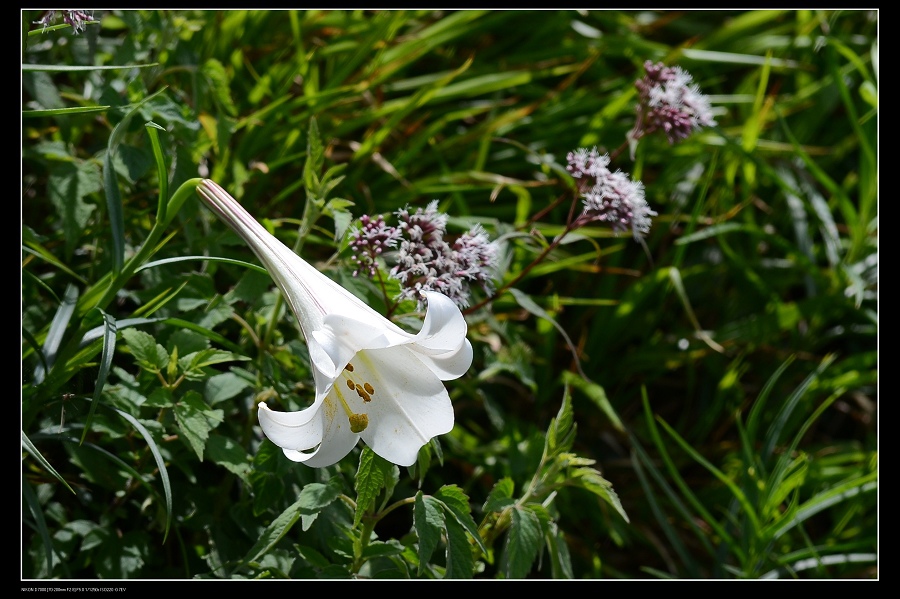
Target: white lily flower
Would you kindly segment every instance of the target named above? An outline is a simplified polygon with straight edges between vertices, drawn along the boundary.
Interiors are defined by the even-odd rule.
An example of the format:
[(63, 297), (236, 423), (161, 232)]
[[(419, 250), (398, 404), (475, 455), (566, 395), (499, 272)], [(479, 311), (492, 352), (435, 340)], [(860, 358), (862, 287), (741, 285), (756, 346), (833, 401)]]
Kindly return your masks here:
[(404, 467), (415, 463), (419, 449), (433, 437), (450, 432), (455, 421), (449, 394), (441, 381), (459, 378), (469, 369), (473, 356), (472, 346), (466, 338), (467, 324), (458, 307), (446, 295), (426, 291), (427, 309), (422, 329), (416, 334), (406, 332), (305, 261), (266, 230), (240, 204), (215, 182), (204, 179), (196, 189), (203, 201), (249, 245), (280, 288), (299, 323), (309, 349), (316, 387), (315, 402), (308, 408), (294, 412), (273, 411), (262, 401), (257, 414), (263, 433), (291, 459), (318, 468), (336, 463), (353, 449), (361, 437), (378, 456)]

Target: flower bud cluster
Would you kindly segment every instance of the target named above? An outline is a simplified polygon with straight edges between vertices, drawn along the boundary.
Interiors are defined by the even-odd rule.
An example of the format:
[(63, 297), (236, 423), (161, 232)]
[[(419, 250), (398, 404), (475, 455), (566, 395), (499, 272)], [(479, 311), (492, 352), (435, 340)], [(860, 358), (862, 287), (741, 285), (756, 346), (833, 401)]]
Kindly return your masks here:
[(633, 140), (662, 129), (671, 144), (687, 138), (691, 133), (704, 127), (715, 125), (708, 97), (701, 93), (699, 86), (692, 82), (692, 76), (678, 66), (668, 67), (662, 64), (646, 61), (644, 65), (646, 75), (634, 83), (638, 91), (637, 121), (630, 135)]
[(350, 246), (354, 253), (352, 257), (356, 265), (353, 276), (358, 276), (359, 272), (363, 271), (370, 277), (375, 277), (377, 270), (376, 258), (381, 255), (386, 249), (395, 248), (401, 236), (401, 231), (394, 227), (387, 226), (382, 215), (373, 218), (368, 215), (363, 215), (360, 220), (360, 226), (350, 234)]
[(650, 230), (651, 217), (657, 215), (646, 202), (643, 184), (639, 181), (633, 181), (629, 175), (618, 170), (612, 173), (608, 167), (610, 160), (608, 154), (600, 155), (596, 147), (590, 149), (582, 148), (567, 154), (567, 169), (575, 178), (586, 180), (582, 188), (587, 190), (582, 193), (584, 210), (576, 222), (580, 227), (590, 222), (603, 222), (609, 225), (615, 233), (631, 230), (636, 240), (642, 237)]
[(72, 27), (74, 34), (78, 34), (85, 30), (85, 23), (93, 20), (92, 11), (74, 10), (48, 10), (37, 23), (45, 27), (51, 26), (57, 18), (57, 12), (62, 13), (62, 18), (64, 22)]
[(493, 291), (492, 280), (498, 257), (497, 245), (491, 241), (481, 225), (476, 225), (467, 232), (450, 241), (445, 239), (448, 216), (438, 211), (438, 200), (433, 200), (425, 209), (419, 208), (412, 212), (407, 208), (400, 209), (395, 214), (399, 222), (395, 228), (385, 225), (382, 217), (373, 218), (366, 215), (361, 218), (362, 226), (352, 231), (350, 245), (355, 252), (354, 259), (359, 266), (354, 275), (364, 270), (371, 278), (377, 274), (375, 257), (381, 254), (385, 248), (397, 248), (391, 255), (395, 263), (388, 273), (390, 277), (400, 282), (401, 291), (396, 300), (416, 300), (422, 305), (423, 291), (436, 291), (445, 295), (461, 308), (469, 306), (471, 286), (476, 285), (489, 294)]

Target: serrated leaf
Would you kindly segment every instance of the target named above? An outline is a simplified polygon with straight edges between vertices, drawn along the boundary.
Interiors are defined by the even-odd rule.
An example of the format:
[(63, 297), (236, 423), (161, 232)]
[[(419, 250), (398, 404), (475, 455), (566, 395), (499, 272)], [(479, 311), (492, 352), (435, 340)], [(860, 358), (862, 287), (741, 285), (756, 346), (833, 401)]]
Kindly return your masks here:
[(363, 552), (362, 557), (365, 559), (370, 559), (378, 557), (386, 557), (400, 554), (403, 550), (403, 546), (395, 539), (391, 539), (386, 542), (378, 541), (374, 541), (367, 545)]
[(420, 490), (416, 495), (414, 510), (414, 526), (418, 539), (418, 556), (419, 564), (417, 573), (421, 575), (429, 561), (441, 537), (441, 534), (445, 527), (444, 515), (440, 507), (440, 503), (432, 497), (423, 495)]
[(354, 526), (359, 526), (364, 514), (371, 509), (376, 498), (384, 486), (385, 479), (382, 464), (383, 460), (368, 447), (364, 447), (361, 453), (355, 484), (355, 490), (357, 491), (356, 508), (354, 519)]
[(283, 477), (277, 471), (278, 456), (282, 453), (273, 443), (262, 443), (253, 458), (253, 467), (249, 478), (253, 497), (253, 513), (255, 517), (267, 512), (271, 505), (276, 505), (283, 495), (285, 488)]
[(504, 551), (504, 573), (507, 578), (514, 579), (524, 578), (530, 570), (542, 546), (540, 521), (537, 515), (526, 505), (512, 511), (510, 528), (507, 535)]
[(575, 435), (574, 416), (571, 403), (571, 395), (567, 384), (564, 389), (563, 397), (561, 406), (555, 418), (551, 420), (548, 430), (545, 442), (545, 455), (549, 457), (565, 451), (571, 448)]
[(178, 370), (178, 347), (174, 346), (170, 354), (168, 362), (166, 371), (166, 375), (169, 381), (175, 381)]
[(70, 257), (82, 233), (96, 206), (85, 201), (86, 196), (101, 191), (101, 172), (94, 162), (78, 163), (68, 162), (52, 167), (47, 183), (47, 193), (60, 219), (65, 237), (65, 254)]
[(193, 370), (198, 370), (211, 365), (235, 361), (249, 361), (249, 357), (239, 355), (231, 352), (209, 348), (186, 355), (179, 359), (178, 365), (186, 372)]
[(554, 579), (570, 579), (574, 578), (570, 554), (563, 533), (558, 528), (555, 522), (550, 522), (547, 530), (544, 535), (550, 561), (552, 575)]
[(602, 477), (598, 471), (592, 468), (577, 468), (570, 473), (570, 479), (574, 484), (591, 492), (598, 496), (614, 507), (627, 523), (630, 521), (617, 495), (613, 489), (612, 483)]
[(328, 484), (318, 483), (310, 483), (304, 486), (299, 496), (298, 501), (301, 512), (308, 515), (320, 513), (323, 509), (329, 505), (340, 496), (341, 490), (337, 479), (333, 479)]
[(251, 463), (251, 458), (245, 449), (232, 439), (219, 435), (215, 435), (211, 437), (206, 445), (206, 452), (209, 459), (219, 465), (241, 478), (244, 482), (249, 483), (249, 475), (252, 470)]
[(514, 481), (509, 477), (505, 477), (496, 482), (483, 506), (483, 512), (499, 512), (516, 502), (513, 498), (514, 488)]
[(188, 391), (175, 406), (174, 412), (178, 426), (184, 438), (197, 455), (199, 461), (203, 461), (204, 450), (211, 428), (205, 414), (209, 409), (203, 401), (201, 396), (196, 391)]
[(327, 484), (313, 483), (305, 486), (301, 493), (300, 498), (305, 501), (301, 510), (302, 530), (305, 531), (309, 529), (316, 519), (321, 511), (331, 503), (341, 494), (340, 479), (332, 478)]
[(150, 335), (137, 329), (130, 328), (121, 331), (122, 338), (140, 366), (145, 369), (151, 372), (159, 372), (166, 368), (169, 360), (169, 355), (165, 348), (160, 344)]
[(450, 518), (445, 521), (447, 540), (446, 560), (447, 564), (445, 579), (471, 579), (474, 572), (474, 559), (472, 553), (472, 548), (465, 530), (456, 519)]
[(335, 210), (331, 212), (334, 221), (335, 229), (334, 241), (338, 241), (343, 238), (344, 234), (351, 224), (353, 218), (351, 212), (344, 210)]
[(307, 157), (304, 166), (304, 179), (308, 193), (318, 196), (319, 189), (320, 185), (318, 175), (323, 165), (324, 159), (324, 149), (322, 144), (316, 119), (313, 116), (310, 120), (308, 131), (307, 146)]
[[(342, 198), (333, 198), (329, 200), (326, 206), (326, 210), (336, 211), (345, 209), (355, 205), (355, 202)], [(344, 178), (342, 177), (335, 180), (338, 182)], [(325, 179), (327, 179), (327, 175), (326, 173)], [(331, 172), (331, 169), (328, 171)]]
[(209, 404), (213, 405), (233, 398), (250, 385), (248, 381), (236, 375), (232, 372), (225, 372), (211, 377), (206, 381), (204, 389), (204, 395)]
[(217, 105), (229, 115), (233, 117), (237, 115), (237, 110), (230, 94), (229, 82), (227, 73), (221, 62), (213, 58), (205, 60), (199, 72), (206, 77)]
[(147, 407), (166, 408), (173, 406), (175, 404), (175, 400), (170, 390), (162, 387), (156, 387), (147, 397), (145, 401), (142, 405)]
[(483, 553), (487, 553), (487, 548), (478, 532), (477, 527), (472, 517), (467, 495), (457, 485), (443, 485), (434, 495), (435, 499), (439, 500), (452, 516), (458, 522), (466, 529), (477, 544)]
[(294, 545), (295, 548), (302, 558), (308, 562), (313, 566), (319, 568), (323, 568), (330, 565), (330, 561), (318, 551), (311, 547), (303, 545)]

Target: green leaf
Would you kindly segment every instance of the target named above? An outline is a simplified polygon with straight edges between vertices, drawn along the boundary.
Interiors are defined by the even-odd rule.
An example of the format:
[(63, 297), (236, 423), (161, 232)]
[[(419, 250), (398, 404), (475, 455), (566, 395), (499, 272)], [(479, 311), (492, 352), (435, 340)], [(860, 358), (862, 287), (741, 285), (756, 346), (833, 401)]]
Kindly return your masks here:
[(562, 403), (556, 417), (551, 420), (545, 440), (544, 454), (548, 459), (570, 449), (574, 440), (576, 427), (574, 421), (574, 417), (571, 402), (571, 395), (567, 385), (564, 390)]
[(354, 527), (359, 526), (363, 516), (371, 510), (378, 495), (384, 486), (385, 480), (383, 464), (385, 460), (376, 454), (368, 447), (364, 447), (361, 453), (355, 484), (355, 490), (357, 491), (356, 508), (354, 519)]
[(308, 194), (312, 194), (317, 199), (323, 199), (319, 197), (319, 182), (318, 175), (321, 171), (324, 161), (324, 148), (322, 144), (316, 119), (312, 116), (309, 123), (307, 142), (307, 155), (303, 173), (306, 188)]
[(96, 106), (89, 106), (62, 108), (27, 110), (22, 110), (22, 118), (32, 118), (52, 116), (64, 116), (102, 112), (105, 112), (111, 107), (107, 105), (98, 105)]
[(89, 162), (69, 162), (62, 164), (53, 164), (47, 183), (47, 193), (60, 219), (65, 237), (65, 255), (70, 258), (96, 206), (85, 201), (86, 197), (101, 190), (101, 173), (96, 164)]
[(349, 211), (343, 210), (332, 210), (331, 214), (334, 220), (335, 231), (334, 240), (337, 241), (341, 240), (352, 222), (353, 216)]
[(113, 248), (112, 247), (113, 268), (116, 273), (121, 271), (124, 261), (124, 249), (125, 245), (124, 230), (124, 219), (121, 194), (113, 162), (117, 155), (119, 145), (133, 117), (141, 112), (143, 106), (155, 97), (164, 92), (166, 88), (163, 88), (132, 106), (131, 109), (115, 127), (109, 137), (107, 150), (103, 158), (103, 185), (105, 193)]
[(514, 481), (509, 477), (503, 477), (493, 487), (483, 507), (483, 512), (499, 512), (516, 502), (513, 498), (514, 488)]
[(878, 486), (878, 472), (872, 472), (851, 480), (840, 483), (818, 493), (802, 504), (790, 520), (783, 524), (779, 524), (776, 530), (772, 531), (772, 538), (777, 539), (795, 526), (802, 523), (812, 516), (834, 505), (854, 497), (860, 494), (877, 490)]
[(236, 375), (232, 372), (225, 372), (211, 377), (205, 382), (204, 394), (205, 398), (210, 405), (213, 405), (234, 398), (251, 384), (245, 379)]
[(586, 380), (578, 376), (572, 372), (567, 370), (562, 373), (562, 379), (564, 384), (573, 386), (583, 392), (607, 417), (615, 428), (621, 432), (625, 432), (624, 425), (609, 400), (603, 387), (595, 383)]
[(466, 529), (484, 554), (488, 553), (487, 548), (478, 532), (477, 527), (471, 515), (471, 510), (468, 497), (457, 485), (444, 485), (434, 494), (434, 498), (440, 501), (449, 514)]
[(564, 535), (555, 522), (550, 522), (544, 534), (546, 545), (551, 566), (552, 575), (554, 579), (573, 579), (574, 575), (568, 546)]
[(106, 533), (101, 544), (95, 551), (94, 556), (96, 570), (99, 578), (125, 579), (137, 577), (148, 560), (150, 548), (149, 534), (142, 530), (125, 532), (122, 536), (109, 529), (100, 529)]
[(204, 368), (214, 364), (238, 361), (248, 361), (250, 358), (226, 351), (210, 348), (199, 351), (193, 352), (179, 359), (178, 364), (188, 379), (193, 380), (202, 380), (207, 378)]
[(300, 494), (301, 508), (301, 514), (303, 518), (303, 531), (308, 530), (320, 512), (329, 505), (341, 494), (340, 481), (338, 478), (331, 478), (327, 484), (315, 483), (311, 483), (305, 486)]
[(143, 368), (154, 373), (163, 371), (167, 367), (169, 359), (169, 355), (165, 348), (160, 344), (149, 334), (136, 329), (126, 329), (121, 332), (122, 337), (128, 348), (134, 356), (138, 364)]
[(456, 519), (450, 518), (445, 521), (447, 536), (446, 560), (447, 564), (445, 576), (446, 579), (471, 579), (474, 572), (474, 558), (472, 554), (472, 547), (469, 541), (465, 530)]
[(209, 437), (209, 433), (212, 428), (205, 415), (212, 410), (204, 403), (200, 394), (191, 390), (185, 393), (175, 406), (174, 410), (176, 421), (184, 439), (197, 455), (199, 461), (203, 461), (204, 448)]
[(503, 571), (506, 577), (512, 579), (524, 578), (530, 570), (542, 547), (540, 519), (527, 505), (512, 511), (510, 528), (508, 532), (504, 549), (504, 558)]
[(225, 468), (229, 471), (241, 478), (244, 482), (250, 484), (249, 475), (252, 470), (251, 463), (252, 459), (242, 446), (233, 440), (229, 438), (219, 435), (213, 435), (208, 441), (206, 445), (206, 452), (209, 459), (213, 462)]
[(342, 492), (336, 478), (331, 480), (333, 481), (327, 484), (317, 483), (310, 483), (304, 486), (299, 496), (298, 503), (303, 514), (317, 514), (339, 497)]
[(419, 562), (418, 575), (421, 575), (429, 561), (441, 537), (441, 533), (445, 527), (444, 516), (440, 506), (440, 502), (429, 496), (424, 495), (420, 490), (415, 496), (414, 517), (414, 526), (418, 539), (418, 549), (417, 553)]
[[(78, 288), (70, 283), (66, 288), (63, 301), (55, 313), (48, 329), (42, 350), (44, 361), (48, 366), (53, 367), (56, 355), (77, 303), (78, 295)], [(35, 382), (40, 383), (46, 373), (40, 366), (35, 372)]]
[(23, 430), (21, 434), (22, 441), (22, 445), (42, 466), (46, 470), (64, 485), (70, 491), (75, 494), (74, 490), (53, 467), (46, 459), (31, 441)]
[[(50, 573), (53, 568), (53, 556), (54, 554), (52, 542), (46, 523), (41, 506), (36, 494), (25, 476), (21, 476), (23, 496), (31, 511), (34, 517), (36, 526), (43, 542), (47, 566), (47, 572)], [(23, 439), (25, 438), (23, 431)]]
[(81, 442), (83, 443), (91, 425), (96, 408), (100, 403), (100, 398), (107, 379), (112, 362), (116, 344), (117, 325), (115, 319), (110, 315), (101, 310), (100, 311), (104, 319), (103, 345), (101, 357), (100, 367), (91, 405), (86, 419), (82, 433)]
[(250, 562), (256, 562), (276, 545), (290, 530), (300, 518), (302, 508), (309, 498), (304, 498), (302, 491), (300, 498), (293, 504), (285, 510), (267, 527), (254, 545), (241, 561), (240, 566), (243, 566)]
[(272, 505), (277, 505), (283, 496), (285, 488), (284, 478), (279, 471), (279, 464), (282, 452), (279, 448), (269, 441), (263, 441), (253, 457), (253, 465), (249, 478), (252, 489), (253, 503), (253, 516), (259, 516), (268, 511)]
[(265, 269), (258, 265), (235, 259), (199, 255), (197, 256), (182, 256), (157, 260), (146, 263), (137, 268), (135, 272), (139, 272), (143, 270), (167, 264), (183, 262), (198, 261), (196, 260), (237, 265), (266, 275), (270, 274)]
[(163, 542), (166, 540), (171, 524), (173, 512), (172, 507), (172, 496), (170, 483), (165, 463), (157, 445), (148, 430), (135, 418), (129, 414), (118, 409), (114, 409), (118, 414), (134, 426), (144, 438), (155, 460), (160, 477), (163, 486), (166, 505), (166, 512), (167, 516)]
[(629, 519), (624, 509), (618, 496), (613, 489), (613, 484), (601, 476), (600, 472), (595, 469), (586, 467), (580, 467), (570, 472), (570, 479), (572, 483), (593, 493), (601, 498), (615, 508), (625, 521), (629, 523)]
[(156, 218), (157, 222), (165, 222), (168, 205), (169, 196), (168, 189), (168, 174), (166, 166), (165, 157), (159, 139), (159, 130), (165, 131), (165, 128), (151, 121), (144, 124), (149, 139), (150, 137), (153, 158), (157, 168), (157, 179), (159, 187), (159, 194), (157, 202), (157, 213)]
[(171, 390), (163, 387), (156, 387), (147, 397), (142, 406), (148, 407), (167, 408), (174, 406), (176, 402)]
[(230, 93), (230, 88), (228, 75), (224, 67), (220, 61), (214, 58), (210, 58), (205, 61), (200, 70), (200, 74), (205, 77), (211, 90), (211, 95), (215, 100), (218, 107), (232, 117), (237, 116), (237, 110)]

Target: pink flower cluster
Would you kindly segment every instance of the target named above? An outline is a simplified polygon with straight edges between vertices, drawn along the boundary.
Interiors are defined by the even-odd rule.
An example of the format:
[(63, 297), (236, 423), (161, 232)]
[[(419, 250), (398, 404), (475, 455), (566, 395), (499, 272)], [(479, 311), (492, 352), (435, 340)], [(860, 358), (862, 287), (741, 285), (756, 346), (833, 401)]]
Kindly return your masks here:
[(698, 85), (692, 83), (692, 76), (679, 67), (668, 67), (662, 64), (646, 61), (644, 65), (646, 75), (635, 82), (639, 99), (636, 109), (637, 121), (630, 135), (631, 139), (637, 139), (661, 129), (672, 144), (688, 137), (691, 133), (704, 127), (715, 125), (708, 97), (701, 93)]
[(596, 147), (590, 149), (582, 148), (567, 154), (567, 169), (576, 179), (585, 179), (590, 186), (582, 195), (585, 208), (575, 224), (582, 226), (590, 222), (604, 222), (611, 226), (615, 233), (631, 230), (635, 239), (639, 239), (649, 232), (652, 216), (658, 214), (650, 208), (645, 199), (643, 184), (639, 181), (633, 181), (628, 174), (618, 171), (613, 172), (608, 169), (610, 159), (608, 155), (600, 155)]
[(371, 278), (377, 274), (376, 257), (383, 254), (386, 248), (397, 248), (391, 254), (394, 264), (388, 273), (390, 277), (400, 282), (401, 291), (396, 300), (416, 300), (422, 306), (422, 291), (437, 291), (449, 297), (462, 309), (469, 305), (471, 285), (477, 285), (489, 294), (493, 291), (492, 280), (497, 261), (498, 251), (496, 244), (490, 241), (482, 225), (476, 225), (450, 242), (445, 239), (448, 216), (437, 209), (438, 201), (434, 199), (425, 209), (419, 208), (412, 212), (406, 207), (395, 212), (399, 222), (397, 227), (386, 226), (382, 217), (373, 218), (367, 215), (361, 217), (361, 226), (350, 233), (350, 244), (358, 267), (354, 275), (364, 270)]
[(57, 12), (61, 12), (63, 21), (72, 27), (74, 34), (78, 34), (85, 30), (85, 23), (93, 20), (93, 16), (88, 11), (78, 10), (49, 10), (44, 14), (40, 20), (36, 22), (44, 27), (50, 26), (57, 19)]

